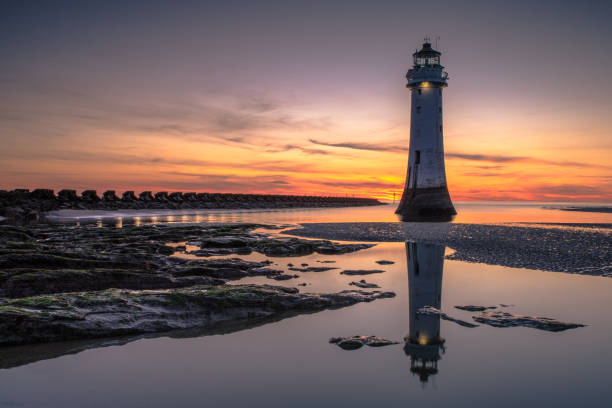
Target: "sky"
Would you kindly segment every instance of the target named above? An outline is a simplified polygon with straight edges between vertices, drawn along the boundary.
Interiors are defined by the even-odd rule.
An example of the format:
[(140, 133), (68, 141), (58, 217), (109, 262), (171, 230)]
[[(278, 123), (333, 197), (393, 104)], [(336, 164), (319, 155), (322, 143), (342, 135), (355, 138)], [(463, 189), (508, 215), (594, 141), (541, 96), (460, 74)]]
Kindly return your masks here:
[(345, 1), (71, 1), (1, 1), (0, 10), (0, 189), (30, 188), (220, 192), (367, 196), (385, 199), (401, 196), (406, 170), (410, 120), (410, 94), (404, 77), (412, 62), (412, 54), (427, 35), (442, 53), (441, 62), (449, 73), (449, 86), (444, 91), (444, 137), (448, 186), (453, 200), (612, 201), (612, 23), (612, 4), (608, 1)]

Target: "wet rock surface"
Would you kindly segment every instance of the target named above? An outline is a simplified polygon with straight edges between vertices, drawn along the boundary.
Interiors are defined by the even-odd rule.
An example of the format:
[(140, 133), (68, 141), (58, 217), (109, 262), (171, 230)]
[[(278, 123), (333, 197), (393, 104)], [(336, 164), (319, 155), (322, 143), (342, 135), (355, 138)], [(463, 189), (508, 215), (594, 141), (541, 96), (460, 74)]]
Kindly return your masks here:
[(453, 322), (461, 326), (471, 328), (478, 327), (478, 325), (462, 320), (454, 318), (450, 316), (438, 309), (434, 307), (430, 306), (425, 306), (427, 307), (420, 308), (417, 313), (423, 315), (435, 315), (440, 316), (440, 318), (444, 320)]
[(367, 281), (364, 279), (361, 280), (356, 282), (354, 281), (350, 282), (349, 285), (356, 286), (362, 288), (380, 288), (380, 286), (374, 283), (365, 282)]
[[(241, 253), (246, 249), (258, 250), (259, 246), (275, 246), (278, 242), (274, 238), (252, 231), (264, 226), (257, 224), (214, 225), (192, 226), (129, 226), (121, 228), (87, 226), (45, 225), (40, 224), (29, 227), (0, 225), (0, 296), (13, 298), (60, 292), (100, 290), (111, 288), (142, 289), (176, 288), (197, 285), (223, 284), (227, 281), (239, 279), (249, 276), (265, 276), (275, 280), (292, 279), (294, 275), (285, 276), (283, 271), (270, 268), (271, 261), (255, 262), (235, 258), (213, 259), (186, 259), (175, 255), (185, 253), (187, 247), (180, 242), (196, 241), (206, 247), (206, 251), (223, 251), (228, 255)], [(347, 245), (318, 240), (312, 242), (301, 239), (290, 239), (289, 241), (279, 240), (284, 254), (288, 256), (317, 251), (320, 247), (331, 248), (342, 253), (355, 251), (372, 245), (363, 246)], [(167, 245), (173, 242), (179, 243), (175, 246)]]
[(302, 268), (294, 267), (289, 267), (288, 269), (292, 271), (307, 272), (323, 272), (331, 270), (337, 269), (339, 268), (331, 267), (306, 267)]
[[(394, 296), (393, 292), (350, 290), (329, 294), (301, 294), (294, 288), (283, 288), (264, 285), (225, 285), (230, 281), (247, 277), (260, 276), (279, 281), (294, 279), (300, 276), (272, 268), (273, 261), (247, 261), (237, 258), (193, 259), (187, 256), (187, 242), (197, 242), (208, 250), (227, 250), (251, 248), (258, 250), (260, 245), (276, 246), (276, 239), (253, 230), (274, 227), (256, 224), (222, 224), (175, 226), (128, 226), (123, 228), (37, 224), (27, 227), (0, 225), (0, 344), (16, 344), (104, 336), (157, 332), (214, 325), (220, 322), (232, 322), (242, 319), (258, 319), (289, 311), (302, 313)], [(322, 247), (343, 253), (372, 246), (345, 245), (323, 240), (311, 241), (293, 238), (279, 241), (284, 253), (303, 252), (302, 248), (307, 246), (309, 251), (315, 251)]]
[(279, 281), (288, 280), (298, 278), (301, 276), (297, 275), (293, 275), (281, 274), (279, 275), (271, 276), (271, 280), (272, 279)]
[(372, 244), (341, 244), (326, 240), (308, 240), (293, 238), (288, 238), (278, 237), (272, 238), (263, 234), (256, 234), (254, 233), (247, 236), (243, 234), (238, 237), (225, 236), (210, 238), (200, 241), (192, 241), (188, 244), (195, 246), (200, 246), (199, 250), (187, 252), (190, 254), (201, 257), (205, 257), (232, 254), (245, 255), (255, 252), (263, 254), (270, 257), (299, 257), (309, 255), (314, 253), (327, 254), (344, 254), (354, 252), (372, 247)]
[(297, 289), (264, 285), (225, 285), (221, 286), (199, 286), (177, 289), (135, 291), (114, 289), (103, 291), (43, 295), (18, 299), (0, 300), (0, 345), (7, 345), (56, 341), (70, 339), (102, 337), (141, 333), (151, 333), (182, 329), (211, 327), (217, 324), (267, 317), (289, 312), (306, 313), (331, 308), (337, 308), (394, 296), (391, 292), (349, 290), (330, 294), (300, 294)]
[(507, 312), (497, 311), (492, 311), (490, 312), (485, 312), (472, 318), (479, 323), (489, 325), (495, 327), (514, 327), (519, 326), (532, 328), (542, 330), (556, 332), (582, 327), (586, 325), (559, 321), (551, 318), (522, 315), (515, 315)]
[(340, 274), (352, 276), (359, 275), (368, 275), (373, 274), (384, 273), (385, 271), (383, 270), (374, 269), (370, 270), (343, 270)]
[(496, 306), (489, 306), (469, 305), (457, 305), (459, 306), (454, 306), (456, 309), (473, 312), (482, 311), (484, 311), (488, 309), (495, 309), (498, 307)]
[(341, 348), (345, 350), (354, 350), (360, 348), (365, 345), (372, 347), (379, 347), (396, 344), (399, 344), (399, 342), (394, 341), (375, 336), (353, 336), (351, 337), (334, 337), (330, 338), (329, 343), (338, 345)]
[[(499, 328), (506, 327), (527, 327), (542, 330), (556, 332), (582, 327), (586, 325), (559, 321), (551, 318), (523, 315), (516, 315), (508, 312), (496, 311), (484, 311), (480, 314), (472, 317), (473, 320), (479, 323)], [(424, 315), (439, 315), (441, 319), (453, 322), (465, 327), (471, 328), (478, 327), (478, 325), (451, 317), (437, 308), (429, 306), (426, 306), (419, 309), (417, 313)], [(470, 306), (462, 308), (455, 306), (455, 307), (465, 311), (473, 312), (496, 308), (496, 306), (491, 306), (487, 307), (481, 306)], [(506, 308), (506, 305), (501, 306)]]
[(445, 245), (455, 250), (447, 259), (531, 269), (612, 277), (612, 241), (611, 224), (566, 224), (528, 225), (504, 224), (496, 225), (451, 223), (444, 229), (432, 229), (429, 223), (368, 223), (310, 223), (302, 224), (302, 228), (283, 232), (298, 236), (348, 241), (401, 242), (422, 242)]

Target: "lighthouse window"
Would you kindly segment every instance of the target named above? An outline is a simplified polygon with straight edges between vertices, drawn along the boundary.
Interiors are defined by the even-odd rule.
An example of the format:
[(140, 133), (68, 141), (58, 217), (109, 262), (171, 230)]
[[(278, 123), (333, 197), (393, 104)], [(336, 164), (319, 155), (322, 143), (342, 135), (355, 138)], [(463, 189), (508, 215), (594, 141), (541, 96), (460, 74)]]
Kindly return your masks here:
[(416, 109), (416, 113), (420, 113), (421, 109), (421, 106), (417, 106)]
[(439, 126), (440, 132), (442, 132), (442, 125)]
[(442, 113), (442, 109), (440, 106), (438, 110), (439, 110), (439, 113)]
[(420, 89), (418, 89), (418, 95), (421, 95), (422, 94), (422, 90)]
[(415, 152), (416, 156), (415, 159), (415, 164), (419, 164), (420, 162), (420, 151), (418, 150), (416, 151)]

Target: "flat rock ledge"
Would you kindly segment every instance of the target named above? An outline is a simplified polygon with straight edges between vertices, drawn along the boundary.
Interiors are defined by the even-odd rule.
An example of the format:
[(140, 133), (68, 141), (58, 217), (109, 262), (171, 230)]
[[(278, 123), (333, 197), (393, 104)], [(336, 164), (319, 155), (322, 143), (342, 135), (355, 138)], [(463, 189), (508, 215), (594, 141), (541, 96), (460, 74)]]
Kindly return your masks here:
[(460, 310), (472, 312), (485, 311), (489, 309), (495, 309), (498, 307), (496, 306), (491, 306), (471, 305), (459, 305), (455, 306), (455, 308)]
[(0, 300), (0, 345), (12, 345), (86, 338), (96, 338), (136, 334), (164, 332), (174, 330), (198, 328), (211, 328), (218, 324), (226, 324), (270, 317), (279, 317), (343, 307), (362, 302), (369, 302), (377, 299), (395, 297), (393, 292), (350, 290), (328, 294), (299, 293), (298, 289), (264, 285), (228, 285), (224, 286), (199, 286), (177, 289), (135, 291), (114, 289), (104, 291), (69, 293), (36, 296), (27, 298)]
[(364, 275), (376, 274), (386, 272), (383, 270), (374, 269), (370, 270), (343, 270), (340, 274), (351, 276)]
[(379, 347), (396, 344), (399, 344), (399, 342), (394, 341), (375, 336), (364, 336), (356, 335), (358, 336), (346, 337), (334, 337), (330, 338), (329, 343), (338, 345), (341, 348), (345, 350), (353, 350), (358, 349), (365, 345), (372, 347)]
[(379, 285), (374, 283), (368, 282), (364, 279), (359, 280), (361, 281), (353, 281), (349, 283), (349, 285), (354, 286), (356, 286), (360, 288), (380, 288), (380, 286)]
[[(252, 231), (257, 228), (271, 228), (275, 226), (257, 224), (215, 224), (211, 225), (151, 226), (128, 226), (121, 228), (86, 226), (76, 227), (65, 225), (33, 225), (27, 227), (0, 225), (0, 297), (16, 298), (66, 292), (98, 291), (112, 288), (140, 290), (166, 289), (204, 285), (221, 285), (230, 281), (252, 276), (263, 276), (276, 280), (288, 280), (297, 276), (284, 270), (270, 268), (271, 260), (256, 262), (232, 258), (209, 259), (213, 255), (228, 255), (257, 252), (270, 256), (301, 256), (320, 252), (347, 253), (372, 247), (372, 244), (343, 244), (325, 240), (279, 239)], [(186, 242), (200, 246), (204, 254), (195, 254), (187, 251)], [(302, 272), (330, 270), (328, 266), (307, 267), (294, 270)]]
[(497, 311), (492, 311), (490, 312), (485, 312), (477, 316), (473, 316), (474, 320), (480, 323), (495, 327), (515, 327), (519, 326), (554, 332), (557, 332), (582, 327), (586, 325), (559, 321), (551, 318), (533, 316), (519, 315), (515, 315), (507, 312)]
[(473, 328), (478, 327), (478, 325), (462, 320), (452, 317), (438, 309), (434, 307), (430, 306), (426, 306), (418, 309), (417, 314), (424, 315), (438, 315), (441, 319), (452, 322), (464, 327)]

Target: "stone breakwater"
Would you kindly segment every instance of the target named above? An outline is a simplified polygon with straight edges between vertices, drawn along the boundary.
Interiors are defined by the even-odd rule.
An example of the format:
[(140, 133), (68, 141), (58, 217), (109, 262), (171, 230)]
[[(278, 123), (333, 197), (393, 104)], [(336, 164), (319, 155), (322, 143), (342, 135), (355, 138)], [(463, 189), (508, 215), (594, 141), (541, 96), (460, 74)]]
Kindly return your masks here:
[(52, 189), (36, 189), (32, 191), (25, 189), (18, 189), (9, 191), (0, 190), (0, 216), (19, 219), (37, 219), (43, 212), (65, 209), (97, 210), (144, 209), (258, 209), (281, 208), (317, 207), (339, 207), (383, 205), (379, 200), (369, 198), (281, 195), (214, 193), (176, 192), (157, 192), (145, 191), (137, 194), (133, 191), (125, 191), (120, 196), (113, 190), (106, 191), (100, 195), (94, 190), (85, 190), (79, 195), (76, 190), (61, 189), (56, 195)]

